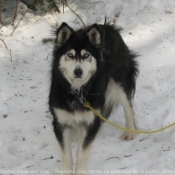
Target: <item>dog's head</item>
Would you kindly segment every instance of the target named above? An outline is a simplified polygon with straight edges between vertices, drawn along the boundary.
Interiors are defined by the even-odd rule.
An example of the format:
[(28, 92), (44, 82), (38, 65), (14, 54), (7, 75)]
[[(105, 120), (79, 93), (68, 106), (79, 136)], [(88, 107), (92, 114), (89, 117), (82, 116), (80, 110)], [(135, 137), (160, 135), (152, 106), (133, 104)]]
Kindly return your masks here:
[(62, 24), (59, 28), (56, 33), (56, 40), (55, 53), (54, 55), (55, 59), (58, 59), (58, 63), (57, 67), (65, 79), (70, 83), (72, 88), (75, 89), (79, 89), (88, 82), (91, 77), (96, 73), (101, 61), (102, 61), (102, 49), (104, 41), (104, 33), (102, 29), (96, 24), (93, 25), (85, 29), (80, 29), (82, 30), (75, 31), (65, 23), (62, 23)]

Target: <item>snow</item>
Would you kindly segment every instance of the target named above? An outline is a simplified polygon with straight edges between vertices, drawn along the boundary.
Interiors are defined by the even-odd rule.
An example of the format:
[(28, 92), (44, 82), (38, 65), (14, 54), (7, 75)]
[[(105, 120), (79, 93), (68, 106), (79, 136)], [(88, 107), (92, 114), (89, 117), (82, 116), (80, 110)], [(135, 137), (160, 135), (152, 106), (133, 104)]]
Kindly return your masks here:
[[(53, 37), (52, 33), (57, 27), (52, 15), (49, 14), (36, 22), (39, 17), (29, 12), (20, 24), (12, 36), (10, 36), (13, 28), (10, 24), (1, 28), (1, 36), (8, 48), (0, 41), (0, 127), (0, 174), (9, 174), (18, 175), (20, 170), (24, 174), (29, 174), (25, 171), (31, 170), (35, 173), (46, 174), (53, 173), (60, 168), (60, 158), (57, 141), (53, 132), (52, 123), (52, 117), (49, 112), (47, 103), (49, 90), (50, 78), (50, 70), (53, 44), (42, 45), (42, 38)], [(174, 77), (175, 71), (175, 1), (171, 0), (159, 1), (161, 0), (120, 0), (116, 1), (108, 0), (103, 0), (105, 7), (102, 2), (89, 4), (78, 0), (74, 1), (68, 0), (68, 3), (71, 7), (82, 19), (86, 25), (97, 23), (104, 23), (104, 17), (116, 18), (116, 24), (123, 27), (121, 34), (127, 45), (139, 55), (138, 59), (140, 73), (137, 82), (137, 88), (134, 101), (134, 107), (137, 124), (140, 129), (149, 130), (155, 130), (175, 122), (175, 81)], [(173, 127), (160, 133), (149, 135), (139, 134), (135, 140), (129, 141), (124, 141), (119, 138), (123, 131), (117, 130), (108, 124), (104, 124), (93, 145), (91, 159), (89, 165), (90, 174), (96, 175), (115, 174), (126, 174), (130, 175), (137, 174), (175, 174), (175, 128)], [(71, 12), (69, 8), (65, 6), (65, 13), (53, 13), (59, 26), (63, 21), (67, 22), (70, 26), (76, 29), (83, 26), (81, 22), (77, 16)], [(119, 110), (114, 110), (109, 121), (112, 121), (124, 127), (124, 119), (123, 112), (119, 107)], [(21, 2), (18, 11), (24, 13), (25, 6)], [(73, 144), (74, 158), (75, 156), (76, 144)], [(19, 13), (15, 22), (16, 25), (21, 15)], [(120, 14), (118, 18), (115, 17)]]

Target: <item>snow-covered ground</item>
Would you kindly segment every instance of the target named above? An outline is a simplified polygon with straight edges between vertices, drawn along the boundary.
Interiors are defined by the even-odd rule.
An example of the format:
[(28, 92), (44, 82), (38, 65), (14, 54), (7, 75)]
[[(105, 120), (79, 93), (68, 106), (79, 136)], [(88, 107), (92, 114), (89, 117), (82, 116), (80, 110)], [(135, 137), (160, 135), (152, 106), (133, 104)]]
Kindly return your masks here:
[[(55, 29), (56, 25), (54, 18), (58, 21), (58, 26), (64, 21), (76, 29), (83, 26), (81, 22), (66, 6), (64, 14), (53, 13), (54, 17), (50, 14), (46, 16), (34, 23), (39, 17), (32, 14), (32, 12), (27, 13), (12, 36), (10, 36), (13, 27), (9, 25), (0, 28), (1, 36), (8, 48), (0, 41), (0, 174), (11, 174), (16, 175), (21, 173), (27, 175), (27, 171), (31, 170), (30, 174), (47, 174), (50, 172), (52, 174), (60, 168), (60, 158), (58, 148), (58, 144), (52, 129), (52, 117), (48, 111), (48, 106), (47, 104), (50, 80), (50, 66), (52, 58), (52, 44), (42, 45), (42, 38), (53, 37), (52, 33)], [(175, 122), (175, 12), (175, 0), (103, 0), (106, 6), (101, 2), (91, 4), (77, 0), (68, 0), (68, 3), (82, 19), (86, 25), (97, 23), (104, 23), (104, 17), (116, 18), (116, 24), (123, 27), (121, 34), (127, 45), (133, 50), (139, 54), (138, 58), (140, 73), (137, 82), (137, 88), (134, 103), (135, 114), (139, 128), (146, 130), (154, 130)], [(119, 138), (122, 132), (105, 123), (104, 126), (93, 144), (91, 160), (89, 166), (90, 174), (96, 175), (115, 174), (126, 174), (130, 175), (137, 174), (175, 174), (175, 126), (160, 133), (152, 135), (138, 135), (136, 139), (132, 141), (124, 141)], [(124, 127), (124, 120), (123, 111), (121, 109), (113, 111), (110, 120)], [(21, 2), (18, 11), (24, 13), (27, 8)], [(75, 159), (76, 144), (73, 144), (74, 156)], [(19, 13), (15, 25), (21, 16)], [(119, 18), (115, 17), (120, 13)]]

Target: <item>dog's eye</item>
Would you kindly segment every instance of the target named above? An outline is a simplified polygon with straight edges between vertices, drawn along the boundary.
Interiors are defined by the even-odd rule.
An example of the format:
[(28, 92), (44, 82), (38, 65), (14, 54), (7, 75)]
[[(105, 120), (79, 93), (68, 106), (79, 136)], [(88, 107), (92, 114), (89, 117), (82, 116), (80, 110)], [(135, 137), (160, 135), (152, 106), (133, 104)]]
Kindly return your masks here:
[(69, 56), (67, 57), (73, 58), (73, 54), (71, 53), (66, 54)]
[(82, 56), (85, 58), (87, 58), (91, 55), (87, 53), (86, 53)]

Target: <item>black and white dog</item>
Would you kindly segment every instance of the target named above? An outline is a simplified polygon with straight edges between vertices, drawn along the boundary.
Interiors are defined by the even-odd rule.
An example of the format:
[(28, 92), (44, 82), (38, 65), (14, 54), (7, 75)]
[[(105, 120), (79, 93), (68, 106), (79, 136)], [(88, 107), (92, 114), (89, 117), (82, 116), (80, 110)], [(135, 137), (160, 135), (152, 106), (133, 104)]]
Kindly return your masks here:
[[(60, 146), (61, 159), (63, 172), (67, 175), (70, 175), (73, 168), (73, 161), (71, 147), (71, 134), (76, 133), (79, 145), (77, 151), (76, 172), (80, 175), (82, 171), (87, 170), (88, 159), (90, 152), (90, 148), (103, 122), (99, 118), (95, 116), (93, 112), (83, 106), (79, 101), (78, 96), (81, 94), (91, 105), (94, 108), (104, 116), (108, 118), (114, 106), (118, 104), (122, 105), (124, 110), (126, 122), (126, 128), (132, 129), (136, 129), (134, 118), (134, 114), (132, 106), (132, 100), (135, 90), (135, 80), (138, 72), (137, 63), (135, 60), (136, 55), (130, 52), (117, 30), (111, 25), (99, 25), (95, 24), (91, 26), (75, 31), (65, 23), (63, 23), (56, 32), (56, 36), (55, 45), (53, 53), (53, 58), (51, 84), (49, 99), (50, 110), (53, 116), (53, 124), (55, 133)], [(123, 139), (130, 140), (135, 138), (135, 134), (126, 132), (122, 136)]]

